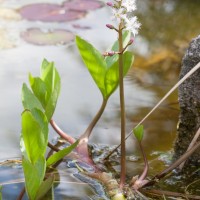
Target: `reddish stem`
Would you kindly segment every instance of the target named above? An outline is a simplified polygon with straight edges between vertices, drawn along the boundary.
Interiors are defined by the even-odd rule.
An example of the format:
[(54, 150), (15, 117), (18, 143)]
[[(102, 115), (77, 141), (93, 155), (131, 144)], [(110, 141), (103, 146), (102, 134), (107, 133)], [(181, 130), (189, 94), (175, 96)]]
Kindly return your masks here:
[(51, 118), (50, 123), (53, 128), (62, 138), (66, 140), (71, 144), (73, 144), (76, 140), (72, 137), (68, 135), (60, 129), (53, 119), (52, 120)]
[(142, 181), (143, 180), (146, 178), (148, 171), (149, 167), (147, 158), (141, 143), (139, 140), (139, 146), (143, 156), (145, 166), (144, 167), (143, 173), (141, 174), (138, 180)]

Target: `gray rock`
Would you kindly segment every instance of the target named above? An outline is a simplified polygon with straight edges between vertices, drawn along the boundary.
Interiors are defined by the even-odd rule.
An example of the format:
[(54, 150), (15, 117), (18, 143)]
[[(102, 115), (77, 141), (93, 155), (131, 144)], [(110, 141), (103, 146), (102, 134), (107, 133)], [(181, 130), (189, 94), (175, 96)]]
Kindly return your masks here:
[[(192, 75), (182, 84), (180, 85), (178, 90), (179, 94), (180, 113), (179, 117), (178, 134), (175, 142), (174, 149), (175, 152), (174, 157), (176, 159), (182, 155), (187, 149), (197, 130), (200, 126), (200, 68)], [(181, 78), (195, 66), (200, 60), (200, 35), (192, 40), (190, 44), (182, 61), (182, 66), (181, 70), (180, 77)], [(189, 159), (185, 165), (189, 165), (193, 164), (200, 167), (200, 149), (198, 149)]]

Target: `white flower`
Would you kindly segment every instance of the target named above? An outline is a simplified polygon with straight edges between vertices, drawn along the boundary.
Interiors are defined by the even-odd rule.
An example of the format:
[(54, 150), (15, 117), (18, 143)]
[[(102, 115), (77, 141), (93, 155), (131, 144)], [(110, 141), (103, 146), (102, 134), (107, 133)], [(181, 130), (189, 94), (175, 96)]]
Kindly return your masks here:
[(137, 9), (135, 0), (123, 0), (122, 3), (122, 7), (123, 7), (128, 11), (126, 12), (131, 12), (136, 10)]
[(118, 8), (120, 9), (113, 8), (112, 11), (113, 16), (112, 19), (117, 19), (118, 22), (122, 21), (120, 20), (122, 19), (126, 16), (124, 12), (124, 9), (122, 8)]
[(136, 0), (113, 0), (116, 2), (113, 4), (109, 3), (108, 5), (112, 8), (112, 12), (113, 16), (112, 15), (112, 20), (116, 19), (118, 23), (123, 23), (124, 27), (124, 29), (130, 31), (134, 36), (139, 33), (138, 32), (138, 31), (141, 25), (138, 21), (136, 16), (135, 15), (134, 17), (132, 12), (136, 10)]
[(131, 32), (133, 32), (131, 33), (135, 36), (137, 33), (138, 35), (138, 31), (141, 25), (138, 21), (136, 16), (132, 17), (130, 19), (126, 17), (125, 19), (124, 17), (125, 25), (125, 30), (127, 30)]

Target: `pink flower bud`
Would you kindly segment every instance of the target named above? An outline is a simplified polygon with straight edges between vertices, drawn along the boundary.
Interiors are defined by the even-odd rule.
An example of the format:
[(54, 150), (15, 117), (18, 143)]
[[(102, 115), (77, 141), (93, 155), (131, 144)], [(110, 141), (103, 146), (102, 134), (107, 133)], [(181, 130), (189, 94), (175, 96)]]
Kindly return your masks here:
[(129, 45), (130, 45), (134, 42), (134, 38), (131, 38), (128, 44)]
[(113, 7), (113, 3), (111, 2), (107, 2), (107, 4), (108, 6)]
[(113, 25), (110, 24), (106, 24), (106, 27), (110, 29), (114, 29)]
[(116, 54), (115, 53), (113, 50), (112, 52), (108, 52), (108, 56), (112, 56)]

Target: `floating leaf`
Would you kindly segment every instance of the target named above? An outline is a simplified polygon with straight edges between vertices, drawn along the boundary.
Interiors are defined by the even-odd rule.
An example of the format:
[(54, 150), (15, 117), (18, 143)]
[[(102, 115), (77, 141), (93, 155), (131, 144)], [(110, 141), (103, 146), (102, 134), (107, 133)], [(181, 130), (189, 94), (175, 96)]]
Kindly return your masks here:
[(23, 170), (24, 170), (25, 182), (26, 190), (30, 200), (34, 200), (38, 191), (39, 188), (44, 178), (46, 167), (46, 162), (44, 157), (42, 156), (41, 156), (37, 158), (39, 159), (34, 163), (35, 164), (31, 163), (28, 159), (23, 158), (22, 162)]
[(32, 109), (32, 111), (25, 110), (22, 114), (22, 135), (27, 155), (31, 163), (34, 164), (38, 159), (40, 156), (45, 154), (48, 140), (48, 123), (46, 117), (40, 110), (36, 109)]
[(74, 1), (70, 0), (72, 1), (68, 1), (63, 4), (65, 8), (79, 11), (83, 11), (94, 10), (102, 7), (104, 5), (101, 2), (93, 0), (72, 0)]
[(76, 36), (76, 43), (82, 58), (91, 75), (101, 92), (104, 97), (106, 96), (106, 92), (104, 82), (104, 78), (106, 73), (107, 67), (106, 63), (103, 56), (102, 56), (100, 52), (96, 49), (89, 43), (85, 40), (81, 38), (78, 36)]
[(137, 126), (137, 127), (133, 129), (133, 132), (138, 141), (140, 141), (141, 142), (143, 138), (144, 130), (144, 129), (143, 125), (141, 125)]
[(71, 10), (67, 10), (66, 8), (61, 6), (57, 4), (39, 3), (37, 4), (30, 4), (21, 8), (20, 11), (21, 16), (24, 18), (28, 20), (35, 21), (53, 22), (64, 22), (79, 19), (85, 16), (86, 12), (80, 11)]
[(53, 45), (62, 44), (66, 44), (73, 40), (74, 39), (74, 35), (70, 32), (66, 30), (62, 29), (48, 30), (44, 30), (46, 31), (36, 28), (30, 28), (21, 34), (21, 36), (26, 42), (38, 45)]
[(79, 141), (78, 139), (77, 141), (68, 147), (59, 151), (48, 158), (47, 162), (47, 166), (53, 165), (55, 163), (63, 158), (73, 150), (78, 145)]

